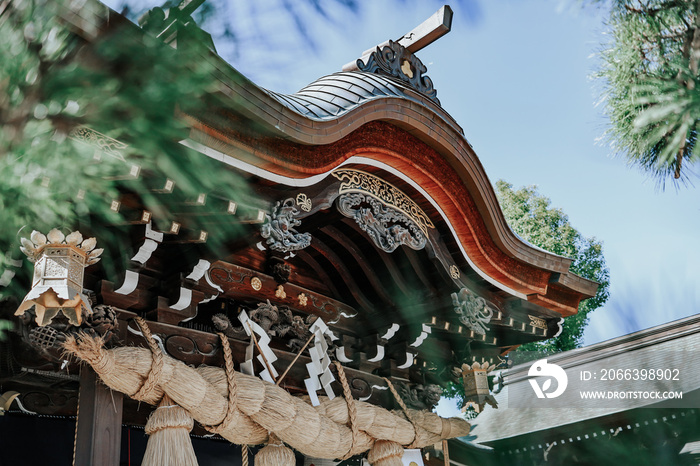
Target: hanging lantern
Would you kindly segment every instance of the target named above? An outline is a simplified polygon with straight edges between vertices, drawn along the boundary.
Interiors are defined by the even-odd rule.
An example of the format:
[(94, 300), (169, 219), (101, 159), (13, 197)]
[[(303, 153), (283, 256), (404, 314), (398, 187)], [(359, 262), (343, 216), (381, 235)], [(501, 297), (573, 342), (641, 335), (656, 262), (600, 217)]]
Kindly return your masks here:
[(83, 239), (82, 234), (76, 231), (66, 236), (57, 229), (53, 229), (46, 235), (34, 230), (29, 239), (21, 238), (22, 245), (20, 249), (34, 265), (34, 274), (31, 288), (14, 315), (22, 315), (33, 306), (35, 307), (36, 323), (40, 326), (47, 326), (59, 312), (63, 313), (72, 325), (78, 326), (82, 323), (83, 313), (91, 314), (92, 310), (87, 298), (83, 293), (84, 268), (98, 262), (103, 249), (95, 249), (96, 238)]
[(494, 397), (490, 393), (488, 375), (496, 366), (486, 361), (482, 363), (475, 362), (470, 365), (466, 364), (462, 364), (462, 373), (465, 396), (465, 403), (463, 411), (470, 407), (474, 409), (477, 413), (482, 411), (486, 402), (497, 409), (497, 403)]

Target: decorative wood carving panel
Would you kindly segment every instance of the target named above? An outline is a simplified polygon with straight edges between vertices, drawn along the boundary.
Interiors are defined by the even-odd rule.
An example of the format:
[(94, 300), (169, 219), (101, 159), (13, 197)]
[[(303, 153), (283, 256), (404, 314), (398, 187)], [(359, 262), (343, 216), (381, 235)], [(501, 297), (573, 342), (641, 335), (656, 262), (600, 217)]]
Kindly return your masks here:
[[(354, 331), (348, 326), (347, 319), (357, 316), (357, 311), (351, 307), (342, 303), (291, 283), (280, 285), (272, 277), (236, 265), (218, 261), (213, 264), (208, 273), (212, 283), (223, 290), (222, 297), (255, 299), (259, 302), (267, 300), (278, 305), (285, 305), (297, 311), (307, 314), (312, 314), (322, 318), (327, 323), (350, 332)], [(257, 278), (260, 283), (260, 288), (256, 290), (251, 282)], [(281, 285), (285, 296), (278, 292)]]

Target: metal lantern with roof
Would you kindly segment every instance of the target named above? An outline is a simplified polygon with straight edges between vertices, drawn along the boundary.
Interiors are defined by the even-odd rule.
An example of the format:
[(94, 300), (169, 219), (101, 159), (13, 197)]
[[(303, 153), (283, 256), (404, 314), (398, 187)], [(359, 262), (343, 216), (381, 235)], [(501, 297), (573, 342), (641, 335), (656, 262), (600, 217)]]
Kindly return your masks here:
[(84, 268), (97, 262), (103, 250), (95, 248), (96, 238), (83, 239), (81, 232), (75, 231), (66, 236), (57, 229), (53, 229), (46, 235), (34, 230), (28, 239), (22, 237), (22, 251), (34, 265), (34, 273), (31, 288), (14, 315), (22, 315), (32, 307), (35, 307), (36, 323), (40, 326), (47, 326), (60, 311), (66, 316), (71, 324), (78, 326), (82, 323), (83, 315), (93, 313), (88, 299), (83, 293)]

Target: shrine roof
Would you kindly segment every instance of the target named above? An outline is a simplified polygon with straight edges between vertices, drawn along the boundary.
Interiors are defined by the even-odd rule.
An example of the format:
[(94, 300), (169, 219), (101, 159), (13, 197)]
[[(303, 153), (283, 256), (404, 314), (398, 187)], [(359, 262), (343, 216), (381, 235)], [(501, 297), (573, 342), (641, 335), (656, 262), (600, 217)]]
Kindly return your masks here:
[(437, 104), (395, 78), (373, 73), (354, 71), (336, 73), (322, 77), (293, 94), (288, 95), (266, 90), (272, 97), (290, 109), (307, 118), (320, 121), (334, 119), (354, 109), (371, 100), (385, 97), (408, 100), (427, 107), (434, 111), (444, 122), (463, 134), (463, 130), (459, 127), (454, 119)]
[[(191, 128), (189, 137), (181, 142), (190, 148), (283, 189), (314, 185), (342, 166), (382, 173), (391, 178), (398, 189), (411, 193), (439, 224), (440, 234), (450, 243), (448, 256), (475, 270), (480, 278), (511, 296), (565, 316), (576, 313), (580, 300), (596, 294), (597, 283), (569, 272), (572, 260), (534, 247), (515, 235), (506, 223), (492, 185), (478, 157), (458, 124), (441, 106), (423, 65), (413, 68), (413, 77), (370, 69), (371, 58), (357, 71), (345, 71), (322, 77), (294, 94), (287, 95), (264, 89), (242, 75), (212, 50), (201, 50), (199, 58), (213, 66), (211, 74), (215, 84), (205, 110), (181, 116)], [(103, 21), (105, 12), (68, 19), (89, 42), (111, 27), (116, 27), (116, 20)], [(138, 25), (120, 23), (140, 35)]]
[[(483, 277), (512, 294), (566, 315), (575, 313), (580, 299), (596, 294), (597, 283), (569, 272), (572, 259), (554, 254), (532, 245), (517, 236), (507, 225), (490, 182), (482, 165), (462, 129), (437, 101), (393, 77), (364, 71), (339, 72), (320, 78), (294, 94), (287, 95), (261, 88), (227, 65), (228, 77), (221, 79), (219, 92), (223, 118), (192, 114), (190, 139), (184, 144), (241, 169), (241, 161), (254, 166), (253, 174), (291, 186), (309, 186), (343, 165), (351, 164), (361, 157), (360, 165), (372, 164), (401, 172), (396, 174), (415, 189), (427, 192), (431, 202), (453, 228), (457, 241), (471, 258), (476, 258)], [(513, 275), (512, 258), (532, 271), (517, 277)], [(390, 140), (388, 128), (380, 129), (379, 123), (391, 125), (404, 133)], [(254, 124), (244, 126), (229, 115), (243, 116)], [(467, 213), (469, 203), (474, 205), (480, 219)], [(474, 222), (484, 223), (485, 229), (473, 230)], [(407, 146), (411, 147), (415, 155), (406, 155)], [(494, 244), (497, 248), (477, 246), (485, 243)], [(537, 280), (532, 275), (544, 272)], [(380, 139), (370, 133), (384, 134)], [(217, 65), (223, 71), (224, 63)]]

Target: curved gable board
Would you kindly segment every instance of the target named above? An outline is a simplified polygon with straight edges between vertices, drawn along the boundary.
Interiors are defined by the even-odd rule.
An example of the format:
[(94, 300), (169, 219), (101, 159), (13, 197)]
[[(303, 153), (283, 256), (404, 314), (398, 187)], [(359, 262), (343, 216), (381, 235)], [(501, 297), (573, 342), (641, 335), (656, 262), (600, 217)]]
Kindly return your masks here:
[[(467, 262), (487, 281), (510, 294), (566, 315), (576, 313), (580, 301), (595, 294), (597, 284), (568, 272), (572, 260), (552, 254), (528, 244), (516, 236), (506, 224), (490, 183), (477, 157), (455, 122), (437, 105), (389, 78), (352, 71), (323, 78), (293, 96), (284, 96), (260, 89), (247, 80), (242, 87), (227, 88), (246, 100), (242, 107), (238, 99), (226, 110), (237, 112), (254, 121), (266, 131), (244, 134), (207, 123), (207, 116), (188, 117), (193, 128), (191, 139), (185, 143), (205, 154), (243, 170), (284, 185), (295, 186), (310, 186), (326, 177), (333, 169), (350, 164), (372, 166), (393, 174), (424, 196), (448, 226)], [(340, 95), (343, 86), (350, 86), (352, 92)], [(309, 88), (325, 90), (311, 92)]]

